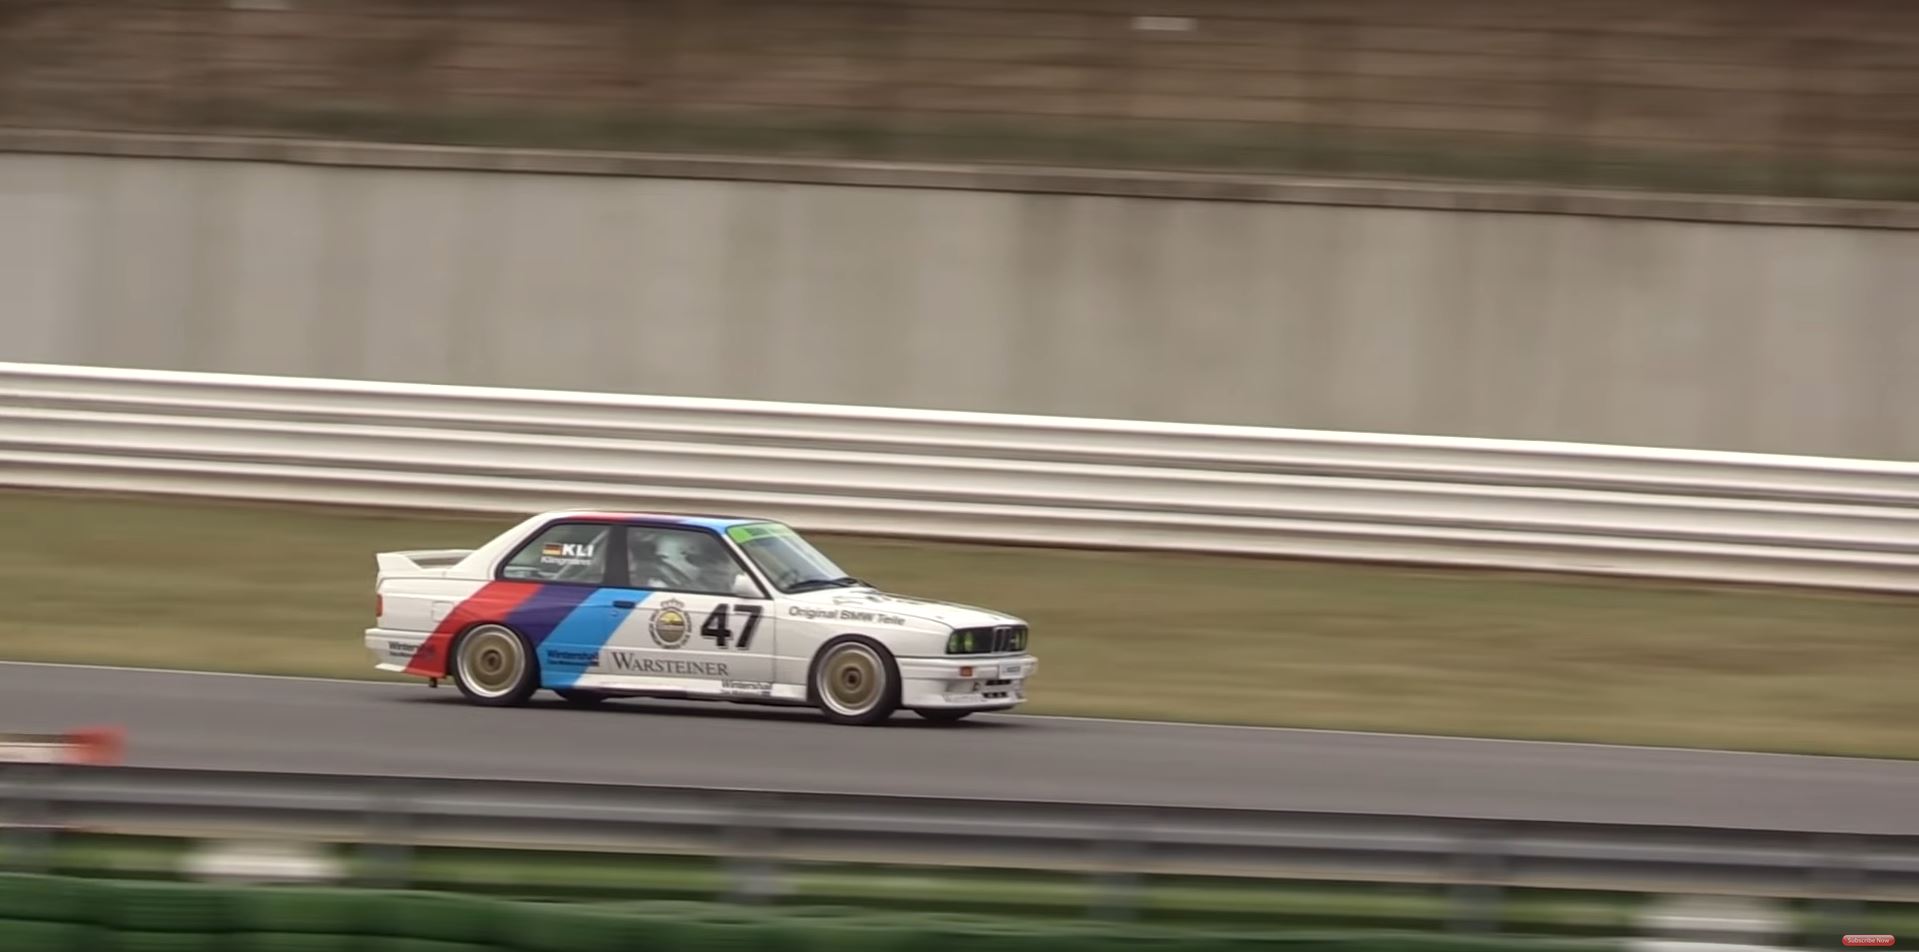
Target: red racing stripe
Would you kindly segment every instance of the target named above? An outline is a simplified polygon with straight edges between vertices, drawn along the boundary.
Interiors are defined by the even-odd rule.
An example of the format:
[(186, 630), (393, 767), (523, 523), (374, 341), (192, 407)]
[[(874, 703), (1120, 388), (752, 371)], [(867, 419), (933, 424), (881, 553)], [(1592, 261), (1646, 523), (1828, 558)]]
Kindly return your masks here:
[(445, 677), (448, 669), (448, 649), (453, 636), (474, 624), (483, 621), (502, 621), (514, 610), (540, 590), (542, 586), (537, 582), (495, 580), (487, 583), (478, 591), (458, 604), (441, 622), (413, 656), (405, 670), (405, 674), (423, 677)]

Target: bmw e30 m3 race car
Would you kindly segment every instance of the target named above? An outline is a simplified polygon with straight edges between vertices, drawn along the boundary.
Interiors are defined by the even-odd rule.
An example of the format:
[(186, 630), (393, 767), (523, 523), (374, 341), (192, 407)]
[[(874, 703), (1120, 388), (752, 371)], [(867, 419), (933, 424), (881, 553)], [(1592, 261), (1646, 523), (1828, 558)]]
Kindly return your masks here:
[(955, 721), (973, 712), (1011, 709), (1026, 699), (1025, 685), (1036, 669), (1024, 620), (993, 611), (884, 593), (849, 575), (792, 528), (776, 521), (561, 509), (532, 516), (476, 549), (384, 552), (376, 555), (377, 620), (364, 636), (379, 669), (438, 681), (447, 677), (474, 704), (518, 705), (543, 688), (581, 705), (616, 697), (653, 697), (814, 706), (831, 722), (872, 725), (905, 708), (933, 721)]

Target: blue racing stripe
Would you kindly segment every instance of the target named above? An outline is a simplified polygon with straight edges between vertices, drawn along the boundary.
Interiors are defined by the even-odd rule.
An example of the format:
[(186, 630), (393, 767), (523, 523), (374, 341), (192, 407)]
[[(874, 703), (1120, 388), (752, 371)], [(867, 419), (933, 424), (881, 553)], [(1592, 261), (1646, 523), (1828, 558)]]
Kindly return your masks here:
[(531, 596), (514, 609), (505, 620), (509, 625), (526, 636), (537, 650), (578, 605), (600, 590), (592, 586), (544, 584)]
[(599, 588), (578, 604), (554, 627), (539, 649), (543, 688), (564, 689), (574, 686), (590, 667), (599, 661), (600, 652), (634, 609), (616, 606), (614, 602), (630, 602), (639, 607), (652, 593), (645, 590), (614, 588)]

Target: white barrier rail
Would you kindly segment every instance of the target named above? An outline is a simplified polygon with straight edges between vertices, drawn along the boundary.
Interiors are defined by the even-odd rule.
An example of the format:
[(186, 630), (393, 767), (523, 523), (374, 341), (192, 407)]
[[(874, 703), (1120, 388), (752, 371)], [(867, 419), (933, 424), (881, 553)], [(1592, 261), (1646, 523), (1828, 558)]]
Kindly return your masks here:
[(577, 505), (746, 513), (784, 519), (811, 530), (1037, 544), (1094, 545), (1919, 592), (1919, 463), (1591, 445), (1276, 429), (0, 363), (0, 484), (506, 512)]
[(843, 862), (1038, 870), (1123, 878), (1173, 875), (1563, 889), (1897, 902), (1919, 902), (1919, 836), (1460, 817), (868, 795), (791, 791), (103, 766), (34, 769), (7, 764), (0, 772), (0, 819), (27, 817), (16, 828), (29, 833), (77, 832), (358, 842), (399, 867), (413, 846), (468, 846), (721, 856), (748, 868), (787, 862)]

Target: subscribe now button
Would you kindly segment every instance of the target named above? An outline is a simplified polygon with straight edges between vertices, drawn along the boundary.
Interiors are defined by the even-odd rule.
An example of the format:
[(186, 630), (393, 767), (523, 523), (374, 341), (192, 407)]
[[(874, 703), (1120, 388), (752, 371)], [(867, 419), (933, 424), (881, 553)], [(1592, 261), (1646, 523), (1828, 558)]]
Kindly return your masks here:
[(1890, 947), (1894, 945), (1894, 937), (1890, 935), (1845, 935), (1842, 940), (1844, 945), (1850, 947)]

